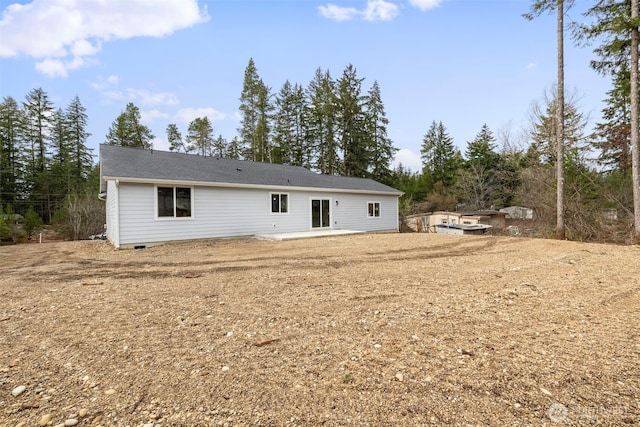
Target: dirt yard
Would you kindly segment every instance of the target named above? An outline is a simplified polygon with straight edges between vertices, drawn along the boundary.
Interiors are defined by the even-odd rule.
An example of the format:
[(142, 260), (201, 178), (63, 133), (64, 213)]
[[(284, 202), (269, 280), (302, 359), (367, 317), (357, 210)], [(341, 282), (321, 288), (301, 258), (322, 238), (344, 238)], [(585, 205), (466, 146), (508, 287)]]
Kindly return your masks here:
[(491, 425), (495, 426), (588, 425), (640, 425), (640, 248), (521, 238), (456, 236), (429, 234), (373, 234), (277, 242), (239, 239), (170, 244), (139, 250), (114, 250), (106, 241), (67, 242), (0, 247), (0, 427), (77, 425), (82, 426), (345, 426)]

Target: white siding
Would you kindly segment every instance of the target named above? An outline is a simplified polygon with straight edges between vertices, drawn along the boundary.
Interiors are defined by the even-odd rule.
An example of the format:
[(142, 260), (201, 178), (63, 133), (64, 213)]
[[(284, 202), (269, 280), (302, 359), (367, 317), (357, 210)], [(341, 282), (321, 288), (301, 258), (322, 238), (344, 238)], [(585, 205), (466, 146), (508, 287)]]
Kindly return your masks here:
[(115, 248), (120, 246), (120, 234), (118, 216), (119, 218), (118, 212), (119, 206), (118, 199), (119, 201), (118, 186), (115, 181), (107, 181), (107, 188), (106, 211), (106, 224), (107, 238), (114, 244)]
[[(339, 194), (334, 197), (338, 204), (333, 203), (334, 215), (334, 228), (363, 231), (397, 231), (399, 222), (398, 201), (398, 197), (394, 196), (384, 196), (361, 194)], [(380, 202), (380, 217), (368, 217), (368, 202)]]
[[(175, 240), (253, 235), (258, 234), (306, 231), (311, 229), (311, 198), (326, 198), (331, 200), (331, 220), (332, 228), (365, 231), (398, 231), (398, 198), (394, 196), (377, 196), (341, 193), (337, 194), (302, 191), (287, 191), (289, 198), (289, 212), (285, 214), (271, 214), (271, 191), (259, 189), (230, 189), (215, 187), (194, 187), (192, 194), (192, 218), (157, 218), (155, 210), (156, 186), (149, 184), (120, 183), (118, 191), (112, 191), (108, 188), (108, 203), (110, 194), (119, 192), (120, 217), (119, 222), (119, 245), (132, 245)], [(381, 216), (376, 218), (367, 218), (367, 205), (368, 201), (378, 201), (381, 205)], [(109, 218), (110, 214), (108, 209), (108, 226), (115, 221)], [(117, 240), (110, 237), (115, 244)]]

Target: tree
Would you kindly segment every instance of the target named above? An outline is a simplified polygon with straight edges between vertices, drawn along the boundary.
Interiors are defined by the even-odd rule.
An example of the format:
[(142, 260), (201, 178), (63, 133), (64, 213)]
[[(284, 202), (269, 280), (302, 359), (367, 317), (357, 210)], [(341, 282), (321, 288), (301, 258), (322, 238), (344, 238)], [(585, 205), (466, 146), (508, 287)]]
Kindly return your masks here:
[(183, 137), (176, 124), (170, 123), (166, 129), (167, 139), (169, 143), (169, 150), (172, 151), (188, 153), (189, 152), (183, 140)]
[(228, 157), (228, 152), (227, 147), (228, 145), (226, 139), (223, 138), (222, 135), (220, 135), (215, 139), (213, 143), (212, 150), (212, 154), (217, 157), (221, 158), (226, 157)]
[(631, 0), (631, 52), (630, 59), (631, 95), (630, 99), (631, 103), (631, 130), (632, 152), (632, 176), (634, 200), (634, 236), (636, 241), (640, 241), (640, 128), (640, 108), (639, 67), (638, 62), (639, 58), (639, 54), (638, 50), (640, 41), (639, 36), (638, 21), (640, 13), (638, 0)]
[(305, 142), (306, 130), (306, 119), (305, 112), (307, 108), (303, 88), (297, 84), (293, 85), (287, 80), (276, 97), (275, 104), (274, 125), (273, 134), (274, 148), (273, 163), (279, 163), (307, 167), (311, 167), (311, 146)]
[(390, 164), (395, 154), (398, 150), (394, 146), (392, 140), (388, 137), (387, 128), (389, 121), (386, 116), (378, 82), (374, 81), (373, 85), (368, 92), (365, 105), (366, 120), (365, 125), (371, 151), (370, 177), (375, 180), (389, 183), (391, 176)]
[(423, 173), (429, 177), (430, 185), (431, 189), (436, 183), (441, 182), (446, 189), (454, 185), (456, 180), (456, 174), (461, 164), (462, 160), (460, 152), (454, 146), (452, 137), (448, 133), (441, 121), (437, 124), (434, 120), (428, 131), (424, 136), (421, 148), (421, 155), (423, 166)]
[(629, 73), (622, 73), (613, 76), (613, 88), (607, 92), (608, 97), (605, 101), (607, 105), (602, 111), (603, 122), (596, 124), (595, 128), (593, 145), (600, 153), (597, 160), (600, 165), (604, 167), (606, 172), (620, 172), (623, 177), (631, 178), (632, 163), (631, 158), (631, 128), (630, 105), (630, 78)]
[(366, 137), (366, 126), (364, 110), (365, 99), (362, 93), (362, 83), (365, 78), (358, 78), (356, 68), (350, 64), (345, 69), (342, 76), (338, 81), (338, 91), (337, 106), (338, 120), (337, 125), (343, 161), (343, 174), (346, 176), (367, 177), (371, 156), (369, 141)]
[(460, 192), (460, 202), (464, 204), (471, 209), (486, 209), (494, 205), (494, 194), (498, 193), (496, 178), (500, 156), (495, 151), (496, 146), (494, 135), (485, 123), (474, 139), (467, 144), (466, 155), (467, 159), (460, 173), (457, 186)]
[(265, 85), (258, 75), (256, 65), (251, 57), (245, 70), (243, 82), (243, 86), (240, 98), (241, 126), (238, 130), (241, 142), (245, 151), (245, 159), (255, 161), (266, 161), (271, 159), (270, 140), (270, 115), (272, 111), (270, 88)]
[(323, 72), (319, 67), (315, 73), (313, 80), (309, 84), (307, 90), (307, 96), (309, 100), (309, 105), (307, 111), (307, 129), (306, 142), (311, 145), (315, 155), (315, 168), (322, 173), (332, 175), (338, 174), (341, 169), (341, 160), (339, 154), (339, 145), (336, 134), (337, 112), (337, 95), (336, 83), (332, 78), (329, 71)]
[(48, 149), (50, 145), (53, 120), (55, 110), (47, 94), (39, 87), (31, 91), (27, 95), (23, 104), (25, 137), (28, 142), (27, 150), (28, 154), (26, 166), (25, 183), (26, 195), (32, 205), (36, 206), (39, 214), (48, 222), (51, 217), (52, 211), (50, 189), (50, 181), (46, 172), (48, 159)]
[(8, 204), (15, 204), (18, 198), (22, 198), (24, 179), (24, 146), (23, 129), (22, 125), (23, 121), (23, 115), (16, 101), (10, 97), (5, 97), (0, 105), (0, 206)]
[(639, 4), (638, 0), (599, 0), (584, 14), (588, 18), (594, 18), (591, 23), (578, 26), (576, 32), (576, 39), (589, 42), (596, 40), (601, 43), (594, 51), (600, 59), (590, 62), (593, 69), (604, 75), (610, 74), (620, 79), (623, 73), (628, 72), (630, 79), (629, 85), (631, 154), (634, 228), (633, 234), (636, 241), (640, 240), (640, 106), (640, 97), (638, 77), (638, 62), (639, 58), (638, 47), (639, 42), (638, 27), (640, 19)]
[(236, 135), (229, 143), (227, 147), (226, 154), (227, 157), (231, 159), (241, 159), (242, 157), (242, 144), (238, 137)]
[(36, 212), (33, 208), (34, 207), (30, 205), (24, 217), (23, 226), (27, 234), (28, 239), (29, 238), (39, 231), (43, 226), (43, 220)]
[(115, 145), (148, 149), (152, 148), (152, 141), (155, 137), (149, 128), (141, 123), (141, 116), (139, 108), (132, 103), (128, 103), (124, 112), (119, 115), (109, 128), (106, 138), (108, 144)]
[(558, 69), (556, 107), (556, 137), (557, 141), (556, 146), (557, 151), (556, 168), (556, 177), (557, 181), (556, 188), (557, 193), (556, 208), (557, 217), (556, 220), (556, 237), (559, 239), (565, 239), (564, 194), (564, 129), (564, 108), (565, 104), (564, 93), (564, 12), (565, 1), (570, 8), (572, 1), (558, 0), (535, 0), (529, 14), (525, 14), (525, 17), (530, 20), (546, 11), (556, 10), (557, 14), (557, 65)]
[(188, 130), (188, 134), (186, 138), (188, 144), (187, 148), (188, 152), (195, 152), (204, 156), (211, 156), (213, 152), (213, 128), (207, 116), (194, 119), (189, 125)]
[(81, 103), (79, 97), (76, 95), (65, 110), (65, 121), (68, 143), (68, 158), (71, 168), (71, 190), (76, 192), (80, 191), (93, 165), (93, 160), (92, 149), (87, 147), (86, 142), (91, 135), (87, 130), (87, 124), (88, 116), (84, 107)]

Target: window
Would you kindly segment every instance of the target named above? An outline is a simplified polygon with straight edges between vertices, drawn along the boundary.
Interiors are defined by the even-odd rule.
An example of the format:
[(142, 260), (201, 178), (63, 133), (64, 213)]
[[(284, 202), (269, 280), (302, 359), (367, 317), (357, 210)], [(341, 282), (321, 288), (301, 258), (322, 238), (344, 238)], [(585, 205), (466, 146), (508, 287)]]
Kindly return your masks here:
[(191, 188), (185, 187), (157, 187), (157, 211), (158, 217), (170, 217), (192, 217)]
[(271, 213), (288, 213), (288, 194), (272, 193), (271, 196)]
[(368, 202), (368, 217), (380, 217), (380, 202)]

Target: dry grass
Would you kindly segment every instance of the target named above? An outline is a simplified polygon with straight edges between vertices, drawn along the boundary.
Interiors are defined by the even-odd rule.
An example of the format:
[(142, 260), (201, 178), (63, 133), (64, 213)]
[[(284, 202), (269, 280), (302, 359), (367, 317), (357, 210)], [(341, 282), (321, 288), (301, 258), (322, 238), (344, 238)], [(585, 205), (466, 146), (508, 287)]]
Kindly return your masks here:
[[(165, 426), (266, 425), (334, 426), (351, 425), (552, 425), (561, 418), (564, 425), (640, 423), (640, 283), (638, 272), (639, 248), (520, 238), (455, 236), (427, 234), (377, 234), (278, 242), (247, 240), (218, 240), (171, 244), (140, 250), (115, 251), (106, 242), (66, 242), (0, 248), (0, 426), (35, 425), (48, 414), (53, 426), (75, 416), (81, 426), (141, 426), (147, 423)], [(15, 398), (11, 390), (22, 384), (28, 389)]]

